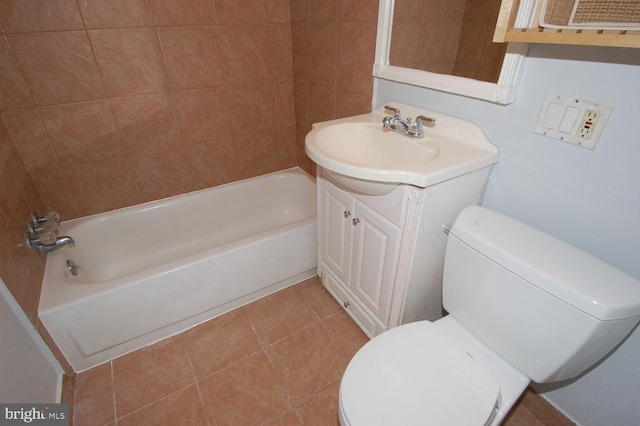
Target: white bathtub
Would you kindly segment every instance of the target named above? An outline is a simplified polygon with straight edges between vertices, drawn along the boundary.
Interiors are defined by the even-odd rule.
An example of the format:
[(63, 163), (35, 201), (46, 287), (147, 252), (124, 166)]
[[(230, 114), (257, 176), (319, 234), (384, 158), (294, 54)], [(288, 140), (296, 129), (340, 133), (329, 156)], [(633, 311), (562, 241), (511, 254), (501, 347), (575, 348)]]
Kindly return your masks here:
[[(298, 168), (283, 171), (225, 185), (62, 223), (59, 234), (72, 236), (76, 247), (65, 247), (48, 254), (39, 307), (40, 319), (75, 371), (80, 372), (119, 356), (172, 335), (314, 275), (317, 267), (316, 202), (315, 179)], [(66, 260), (71, 258), (80, 269), (76, 277), (66, 271)]]

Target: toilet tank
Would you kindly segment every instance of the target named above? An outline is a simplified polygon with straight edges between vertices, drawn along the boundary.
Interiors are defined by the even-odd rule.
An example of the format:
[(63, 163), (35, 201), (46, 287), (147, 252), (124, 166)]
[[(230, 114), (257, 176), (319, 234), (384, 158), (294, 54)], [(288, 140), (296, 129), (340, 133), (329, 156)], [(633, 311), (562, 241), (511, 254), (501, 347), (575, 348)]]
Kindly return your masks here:
[(534, 381), (540, 383), (552, 382), (575, 377), (603, 358), (632, 331), (640, 319), (640, 282), (600, 260), (536, 229), (478, 206), (469, 206), (459, 215), (449, 233), (445, 258), (443, 282), (443, 303), (446, 310), (466, 329), (503, 359)]

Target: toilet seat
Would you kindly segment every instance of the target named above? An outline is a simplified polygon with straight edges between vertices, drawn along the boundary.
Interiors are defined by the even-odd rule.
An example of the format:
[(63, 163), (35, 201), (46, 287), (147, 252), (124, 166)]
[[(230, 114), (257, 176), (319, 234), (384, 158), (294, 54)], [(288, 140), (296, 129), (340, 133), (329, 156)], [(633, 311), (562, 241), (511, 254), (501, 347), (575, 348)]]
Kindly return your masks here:
[(422, 321), (401, 326), (384, 333), (367, 343), (354, 357), (345, 371), (340, 387), (340, 419), (343, 426), (404, 425), (483, 425), (489, 423), (495, 415), (500, 398), (500, 385), (480, 367), (462, 346), (455, 344), (448, 338), (432, 322)]

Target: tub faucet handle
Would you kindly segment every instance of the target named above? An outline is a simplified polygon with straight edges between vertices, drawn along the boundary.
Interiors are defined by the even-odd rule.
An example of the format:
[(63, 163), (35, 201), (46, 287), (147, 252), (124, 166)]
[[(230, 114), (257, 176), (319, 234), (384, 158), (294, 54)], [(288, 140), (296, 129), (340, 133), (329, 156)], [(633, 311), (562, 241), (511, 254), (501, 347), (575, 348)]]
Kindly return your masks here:
[(37, 211), (32, 211), (31, 214), (31, 221), (35, 223), (54, 222), (57, 224), (59, 223), (61, 219), (59, 214), (57, 212), (53, 211), (48, 212), (45, 216), (42, 216), (42, 217), (38, 215)]
[(28, 231), (33, 234), (41, 234), (49, 232), (53, 233), (57, 233), (57, 223), (48, 221), (41, 222), (29, 221), (28, 225)]
[(37, 211), (31, 211), (31, 219), (28, 223), (28, 232), (34, 234), (41, 234), (46, 232), (50, 232), (57, 233), (57, 226), (60, 221), (60, 216), (56, 211), (52, 211), (43, 216), (42, 217), (38, 215)]

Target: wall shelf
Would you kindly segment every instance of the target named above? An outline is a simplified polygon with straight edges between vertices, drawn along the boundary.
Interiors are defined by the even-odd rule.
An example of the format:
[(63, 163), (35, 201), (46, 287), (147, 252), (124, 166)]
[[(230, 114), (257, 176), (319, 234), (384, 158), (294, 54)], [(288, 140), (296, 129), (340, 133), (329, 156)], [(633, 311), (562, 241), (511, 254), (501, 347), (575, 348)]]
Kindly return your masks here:
[[(540, 11), (543, 2), (539, 0), (532, 2), (522, 2), (518, 0), (503, 0), (501, 5), (493, 41), (498, 42), (539, 43), (621, 47), (640, 48), (640, 30), (585, 30), (542, 28), (538, 26)], [(527, 28), (521, 28), (515, 23), (521, 3), (528, 3), (530, 7), (536, 8), (532, 26)]]

